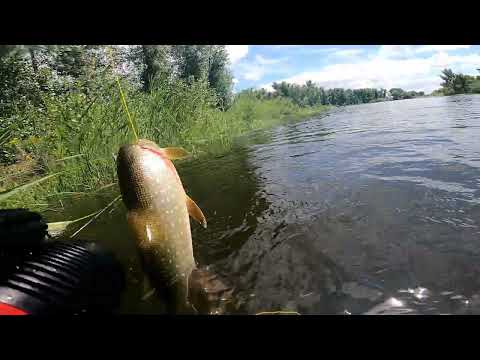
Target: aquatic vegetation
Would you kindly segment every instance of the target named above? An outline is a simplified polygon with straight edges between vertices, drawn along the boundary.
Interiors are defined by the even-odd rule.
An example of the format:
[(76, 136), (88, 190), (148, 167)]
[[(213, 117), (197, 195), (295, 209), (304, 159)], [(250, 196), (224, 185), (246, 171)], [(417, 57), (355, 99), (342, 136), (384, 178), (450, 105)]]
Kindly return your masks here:
[[(62, 175), (34, 188), (24, 187), (22, 192), (9, 193), (9, 199), (1, 204), (5, 207), (25, 207), (42, 210), (54, 194), (79, 193), (90, 194), (102, 187), (116, 183), (115, 157), (119, 147), (137, 136), (150, 139), (160, 145), (183, 147), (195, 157), (200, 157), (212, 151), (220, 152), (227, 151), (232, 145), (235, 137), (251, 130), (267, 127), (289, 119), (299, 119), (315, 115), (330, 108), (325, 106), (303, 108), (284, 98), (258, 99), (248, 94), (239, 95), (227, 112), (216, 108), (216, 96), (206, 83), (201, 81), (190, 83), (181, 80), (170, 82), (159, 82), (149, 93), (140, 93), (130, 86), (128, 82), (119, 80), (123, 91), (119, 93), (114, 87), (105, 86), (92, 98), (80, 92), (72, 92), (44, 97), (45, 108), (27, 107), (23, 116), (36, 119), (37, 123), (42, 124), (42, 135), (33, 142), (27, 139), (18, 141), (18, 147), (24, 149), (40, 167), (45, 177), (62, 170)], [(14, 179), (7, 179), (4, 188), (12, 188), (22, 185)], [(134, 123), (138, 134), (131, 130)], [(128, 100), (128, 113), (124, 110)]]
[(70, 236), (70, 238), (73, 238), (85, 228), (102, 214), (109, 208), (115, 204), (119, 199), (120, 201), (121, 196), (120, 195), (116, 197), (108, 204), (102, 209), (92, 214), (73, 221), (70, 223), (79, 221), (91, 216), (93, 216), (94, 217), (75, 232), (75, 233)]
[(254, 315), (301, 315), (301, 314), (295, 311), (265, 311), (257, 313)]
[(97, 215), (100, 211), (95, 212), (87, 215), (74, 220), (66, 221), (55, 222), (47, 223), (48, 228), (47, 230), (49, 235), (53, 237), (56, 237), (62, 235), (67, 229), (70, 225), (86, 219), (93, 216)]
[[(134, 46), (128, 49), (111, 46), (55, 46), (39, 45), (3, 47), (0, 56), (0, 74), (2, 88), (0, 108), (0, 191), (16, 188), (29, 181), (61, 171), (62, 175), (34, 187), (23, 187), (11, 194), (2, 205), (8, 207), (20, 206), (35, 209), (45, 209), (50, 201), (60, 199), (62, 195), (88, 195), (109, 184), (116, 183), (115, 156), (120, 146), (140, 137), (152, 140), (162, 146), (183, 147), (196, 158), (207, 153), (228, 151), (237, 135), (289, 119), (307, 117), (325, 110), (326, 106), (303, 107), (284, 97), (259, 98), (248, 92), (232, 95), (232, 79), (228, 71), (228, 57), (223, 46), (172, 45), (166, 46)], [(21, 177), (7, 175), (8, 165), (22, 163), (27, 159), (33, 163), (36, 170)]]
[(0, 192), (0, 203), (5, 201), (10, 197), (21, 191), (23, 191), (33, 186), (49, 179), (55, 176), (59, 175), (59, 173), (55, 173), (55, 174), (48, 175), (39, 179), (34, 180), (22, 185), (18, 186), (15, 187), (6, 191)]

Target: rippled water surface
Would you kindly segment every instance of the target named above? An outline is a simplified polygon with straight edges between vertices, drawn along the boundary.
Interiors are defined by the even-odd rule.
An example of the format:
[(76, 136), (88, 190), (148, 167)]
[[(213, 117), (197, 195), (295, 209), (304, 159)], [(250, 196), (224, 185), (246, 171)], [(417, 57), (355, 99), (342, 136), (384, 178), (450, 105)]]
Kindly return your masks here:
[[(304, 314), (359, 314), (363, 313), (436, 314), (480, 313), (480, 95), (419, 99), (351, 106), (335, 110), (325, 116), (250, 134), (240, 139), (237, 146), (228, 154), (180, 165), (178, 170), (190, 195), (204, 211), (209, 225), (206, 230), (192, 223), (195, 254), (198, 263), (209, 265), (236, 286), (234, 312), (245, 313), (279, 310), (294, 310)], [(126, 266), (129, 284), (121, 312), (129, 313), (161, 313), (161, 303), (153, 297), (143, 301), (142, 276), (126, 227), (124, 207), (120, 207), (87, 229), (82, 237), (103, 242), (116, 252)], [(94, 208), (100, 204), (79, 204), (71, 213), (84, 214), (87, 206)]]

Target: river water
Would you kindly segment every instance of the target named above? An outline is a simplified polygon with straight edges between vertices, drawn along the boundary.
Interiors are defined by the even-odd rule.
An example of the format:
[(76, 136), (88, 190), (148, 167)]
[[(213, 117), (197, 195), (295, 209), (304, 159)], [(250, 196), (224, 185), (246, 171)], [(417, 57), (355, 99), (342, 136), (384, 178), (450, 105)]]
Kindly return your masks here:
[[(425, 98), (351, 106), (334, 110), (320, 117), (251, 133), (239, 139), (232, 151), (227, 154), (181, 164), (177, 167), (187, 191), (205, 213), (209, 224), (206, 230), (192, 222), (192, 232), (196, 261), (209, 266), (236, 287), (231, 313), (257, 313), (263, 311), (290, 310), (306, 314), (362, 314), (366, 313), (407, 314), (457, 314), (480, 313), (480, 95)], [(128, 286), (120, 313), (162, 313), (162, 303), (154, 296), (143, 300), (142, 274), (125, 223), (125, 208), (121, 204), (112, 213), (105, 215), (81, 233), (82, 238), (101, 242), (113, 250), (124, 264), (127, 274)], [(107, 203), (111, 198), (87, 203), (77, 202), (68, 217), (80, 216)]]

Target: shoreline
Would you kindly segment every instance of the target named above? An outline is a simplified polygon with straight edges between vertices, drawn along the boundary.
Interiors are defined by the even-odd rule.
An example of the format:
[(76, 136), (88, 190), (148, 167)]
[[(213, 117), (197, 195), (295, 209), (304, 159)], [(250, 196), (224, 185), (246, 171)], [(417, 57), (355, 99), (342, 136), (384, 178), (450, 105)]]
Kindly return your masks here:
[[(35, 186), (28, 190), (22, 191), (1, 203), (0, 207), (5, 208), (23, 207), (40, 212), (52, 207), (52, 199), (61, 204), (62, 194), (81, 194), (85, 196), (97, 196), (97, 190), (112, 183), (112, 178), (95, 172), (92, 167), (91, 173), (79, 171), (83, 166), (89, 168), (94, 160), (78, 158), (70, 161), (65, 161), (66, 174), (55, 179), (49, 180)], [(271, 117), (264, 113), (262, 118), (255, 118), (249, 126), (239, 127), (231, 127), (227, 125), (225, 130), (232, 130), (221, 132), (220, 137), (203, 139), (205, 134), (200, 132), (194, 132), (191, 137), (178, 141), (170, 146), (182, 146), (193, 155), (186, 161), (200, 160), (213, 154), (219, 154), (231, 151), (234, 141), (237, 137), (246, 136), (252, 131), (267, 129), (286, 123), (303, 121), (334, 109), (334, 106), (317, 106), (319, 107), (303, 108), (298, 107), (284, 112), (279, 116), (273, 113)], [(58, 171), (58, 167), (47, 169), (41, 169), (40, 163), (43, 161), (41, 153), (31, 155), (13, 164), (0, 166), (0, 193), (20, 185), (37, 180), (42, 177)], [(68, 180), (76, 172), (80, 172), (87, 177), (79, 180), (86, 183), (84, 184)], [(100, 156), (97, 160), (101, 162), (112, 162), (106, 167), (114, 168), (113, 157), (107, 158)], [(90, 181), (89, 176), (97, 181)]]

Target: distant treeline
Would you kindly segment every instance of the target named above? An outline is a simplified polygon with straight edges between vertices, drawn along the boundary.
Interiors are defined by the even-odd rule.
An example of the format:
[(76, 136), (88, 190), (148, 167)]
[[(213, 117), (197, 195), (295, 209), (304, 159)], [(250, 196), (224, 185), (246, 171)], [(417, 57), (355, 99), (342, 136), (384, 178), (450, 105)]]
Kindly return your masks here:
[(315, 85), (312, 81), (308, 81), (303, 85), (292, 84), (287, 82), (275, 83), (272, 86), (275, 92), (269, 92), (264, 89), (248, 89), (243, 92), (251, 93), (260, 98), (277, 97), (279, 96), (288, 98), (298, 105), (303, 106), (328, 105), (335, 105), (339, 106), (368, 103), (392, 100), (408, 99), (423, 96), (425, 92), (406, 91), (400, 88), (393, 88), (389, 90), (381, 88), (345, 89), (341, 88), (325, 89), (323, 87)]
[[(186, 147), (192, 153), (207, 152), (209, 144), (221, 145), (226, 148), (233, 137), (247, 131), (272, 125), (285, 118), (302, 118), (327, 110), (325, 106), (301, 107), (288, 98), (281, 97), (260, 99), (249, 94), (234, 96), (233, 91), (233, 80), (228, 52), (225, 45), (132, 45), (128, 46), (90, 45), (0, 45), (0, 173), (2, 164), (18, 163), (30, 156), (44, 165), (53, 159), (82, 154), (82, 160), (75, 158), (76, 163), (83, 161), (85, 173), (78, 178), (90, 178), (95, 183), (98, 179), (95, 174), (104, 174), (107, 170), (100, 168), (92, 175), (91, 170), (103, 160), (114, 178), (115, 169), (110, 168), (111, 154), (132, 135), (119, 91), (121, 87), (139, 135), (160, 143)], [(62, 191), (71, 191), (73, 187), (66, 187)], [(0, 180), (0, 193), (4, 184)]]
[[(440, 76), (443, 81), (441, 88), (434, 91), (431, 95), (450, 95), (461, 94), (480, 93), (480, 76), (475, 76), (465, 75), (461, 73), (456, 74), (450, 69), (444, 69)], [(476, 70), (480, 71), (480, 69)]]
[(233, 86), (228, 55), (225, 46), (217, 45), (135, 45), (126, 47), (97, 45), (0, 45), (0, 117), (17, 113), (29, 104), (38, 107), (44, 106), (44, 96), (54, 96), (74, 91), (93, 96), (106, 83), (105, 78), (115, 73), (141, 92), (150, 92), (156, 83), (172, 83), (179, 80), (189, 84), (196, 82), (204, 82), (215, 93), (217, 106), (226, 110), (233, 102)]
[[(200, 156), (227, 151), (233, 146), (234, 138), (249, 131), (268, 127), (281, 122), (311, 117), (328, 110), (328, 106), (301, 107), (288, 98), (281, 97), (260, 99), (249, 94), (233, 96), (231, 68), (226, 47), (218, 45), (140, 45), (133, 46), (39, 45), (10, 46), (0, 44), (0, 198), (1, 206), (16, 208), (21, 207), (42, 211), (46, 209), (52, 210), (65, 197), (88, 195), (117, 183), (116, 165), (112, 154), (116, 154), (121, 145), (134, 141), (135, 135), (151, 140), (162, 146), (181, 146), (194, 156)], [(39, 186), (20, 192), (5, 201), (1, 194), (18, 186), (48, 178)]]

